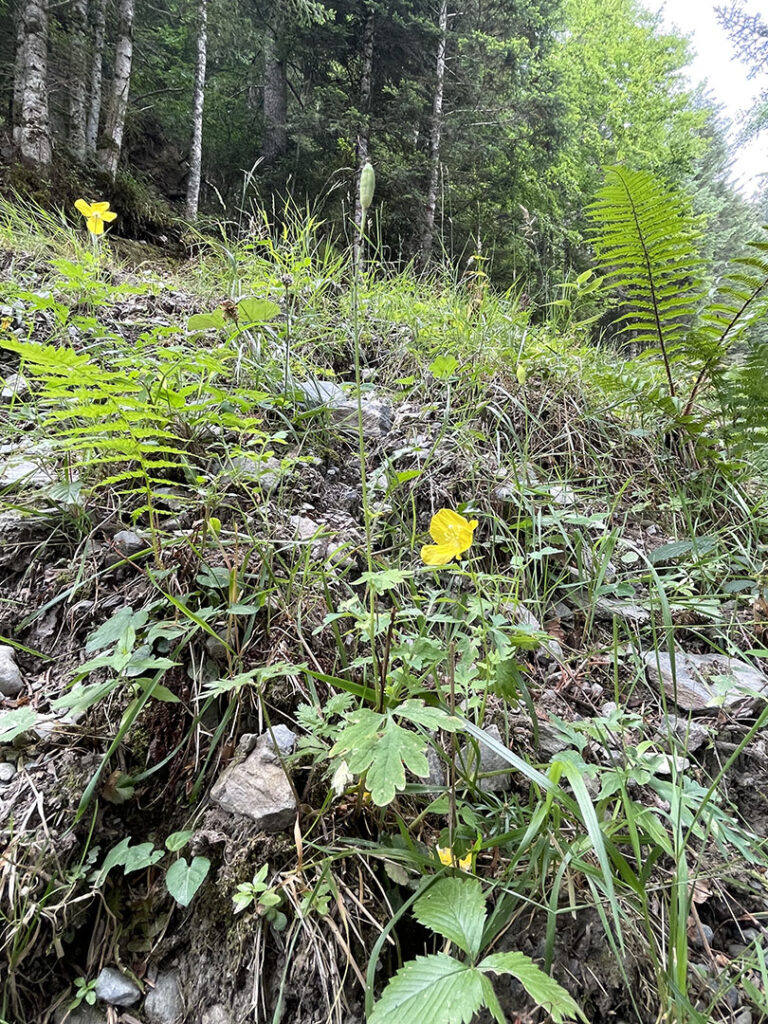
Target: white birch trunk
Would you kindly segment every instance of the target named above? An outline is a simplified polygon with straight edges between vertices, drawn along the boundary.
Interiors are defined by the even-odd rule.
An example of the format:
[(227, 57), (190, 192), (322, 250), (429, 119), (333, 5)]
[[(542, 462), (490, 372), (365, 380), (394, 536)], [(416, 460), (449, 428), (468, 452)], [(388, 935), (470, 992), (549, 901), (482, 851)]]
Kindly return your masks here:
[(47, 0), (26, 0), (23, 10), (24, 54), (24, 79), (21, 101), (21, 121), (19, 141), (19, 148), (22, 161), (27, 165), (39, 171), (46, 171), (50, 166), (52, 158), (52, 149), (48, 102), (47, 74), (48, 68), (48, 15)]
[(90, 93), (88, 107), (86, 131), (86, 146), (87, 152), (92, 154), (96, 152), (102, 102), (103, 58), (105, 39), (106, 0), (91, 0), (91, 10), (93, 29), (92, 39), (90, 83)]
[(369, 143), (369, 113), (373, 60), (374, 22), (373, 8), (368, 10), (364, 27), (361, 50), (361, 72), (359, 96), (361, 118), (357, 139), (357, 167), (355, 195), (354, 220), (353, 257), (355, 266), (359, 266), (361, 241), (360, 233), (362, 224), (363, 212), (360, 200), (360, 176), (368, 159)]
[(199, 0), (198, 15), (197, 46), (193, 107), (193, 131), (190, 152), (190, 166), (186, 199), (186, 217), (190, 220), (196, 219), (198, 211), (199, 195), (201, 179), (203, 118), (207, 53), (207, 0)]
[(447, 0), (441, 0), (439, 16), (439, 36), (437, 54), (435, 91), (434, 92), (429, 154), (429, 176), (420, 247), (422, 260), (427, 261), (432, 253), (440, 161), (440, 147), (443, 117), (443, 101), (447, 37)]
[(71, 25), (70, 30), (70, 60), (68, 145), (74, 156), (83, 161), (86, 154), (86, 115), (87, 111), (86, 94), (87, 54), (86, 28), (87, 24), (87, 0), (70, 0)]
[(119, 0), (118, 15), (118, 29), (113, 77), (111, 85), (109, 104), (104, 127), (98, 146), (98, 159), (101, 166), (114, 180), (116, 174), (121, 151), (130, 86), (133, 44), (133, 25), (135, 6), (135, 0)]

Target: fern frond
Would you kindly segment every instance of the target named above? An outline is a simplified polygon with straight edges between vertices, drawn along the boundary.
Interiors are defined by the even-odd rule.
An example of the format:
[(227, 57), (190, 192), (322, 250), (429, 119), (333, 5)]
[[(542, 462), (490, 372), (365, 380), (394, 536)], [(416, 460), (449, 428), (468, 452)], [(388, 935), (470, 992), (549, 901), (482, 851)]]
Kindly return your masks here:
[(595, 226), (595, 244), (598, 261), (605, 271), (605, 281), (625, 293), (631, 311), (621, 318), (624, 324), (623, 331), (631, 331), (639, 344), (655, 346), (662, 356), (671, 396), (677, 393), (671, 363), (685, 342), (705, 294), (703, 266), (697, 247), (700, 231), (684, 200), (650, 173), (612, 166), (606, 170), (606, 183), (588, 212)]

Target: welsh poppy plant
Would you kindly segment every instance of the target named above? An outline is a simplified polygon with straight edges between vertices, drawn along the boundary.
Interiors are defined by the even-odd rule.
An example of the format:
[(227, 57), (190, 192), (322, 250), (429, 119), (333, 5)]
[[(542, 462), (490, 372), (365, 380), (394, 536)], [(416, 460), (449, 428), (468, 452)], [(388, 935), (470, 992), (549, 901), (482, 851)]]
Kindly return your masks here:
[(82, 199), (78, 199), (75, 203), (75, 207), (86, 219), (87, 227), (89, 232), (94, 235), (100, 235), (104, 233), (104, 226), (105, 222), (110, 222), (116, 219), (117, 215), (115, 212), (109, 210), (109, 202), (98, 202), (90, 204)]
[(422, 560), (428, 565), (436, 566), (447, 564), (467, 550), (472, 544), (474, 531), (478, 524), (477, 520), (468, 520), (451, 509), (442, 508), (432, 517), (429, 532), (436, 544), (423, 546), (421, 550)]

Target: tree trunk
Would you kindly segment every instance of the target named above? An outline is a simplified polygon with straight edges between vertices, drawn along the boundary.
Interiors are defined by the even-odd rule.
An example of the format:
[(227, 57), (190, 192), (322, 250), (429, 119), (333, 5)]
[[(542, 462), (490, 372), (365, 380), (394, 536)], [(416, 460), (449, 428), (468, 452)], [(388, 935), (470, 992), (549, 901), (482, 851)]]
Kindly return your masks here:
[(103, 56), (105, 38), (106, 0), (91, 0), (93, 26), (91, 71), (90, 78), (90, 93), (87, 116), (86, 137), (86, 148), (88, 153), (95, 153), (96, 151), (101, 112), (102, 100)]
[(21, 124), (26, 62), (24, 3), (20, 0), (15, 11), (16, 25), (16, 45), (13, 88), (12, 131), (13, 143), (18, 149), (21, 141)]
[(207, 0), (199, 0), (198, 17), (197, 46), (193, 107), (193, 130), (190, 154), (190, 168), (187, 186), (186, 205), (186, 215), (188, 220), (193, 220), (197, 217), (201, 176), (203, 116), (207, 51)]
[(47, 0), (26, 0), (23, 10), (23, 29), (24, 77), (21, 101), (21, 120), (19, 142), (21, 159), (27, 165), (39, 171), (46, 171), (50, 166), (52, 158), (52, 149), (48, 102), (47, 78), (48, 50), (48, 13)]
[(427, 261), (432, 251), (439, 176), (443, 102), (446, 55), (447, 31), (447, 0), (441, 0), (439, 19), (439, 36), (437, 52), (436, 77), (431, 124), (429, 154), (429, 179), (420, 246), (422, 260)]
[(69, 93), (69, 121), (68, 142), (70, 150), (79, 160), (83, 160), (86, 154), (86, 116), (87, 112), (86, 95), (87, 55), (86, 29), (87, 21), (87, 0), (70, 0), (71, 23), (70, 28), (70, 70)]
[(359, 266), (361, 241), (360, 234), (363, 214), (360, 198), (360, 176), (368, 159), (369, 139), (369, 114), (373, 59), (374, 19), (373, 9), (369, 8), (364, 27), (361, 48), (361, 73), (359, 95), (360, 123), (358, 129), (356, 146), (357, 152), (357, 168), (355, 193), (353, 253), (355, 266)]
[(114, 179), (116, 174), (121, 151), (130, 85), (133, 43), (133, 27), (135, 0), (119, 0), (118, 17), (118, 30), (113, 77), (111, 85), (109, 104), (103, 133), (100, 138), (98, 149), (98, 160), (103, 169)]
[(287, 72), (284, 57), (281, 51), (282, 18), (276, 26), (265, 26), (265, 66), (263, 99), (264, 133), (261, 154), (263, 164), (269, 167), (282, 158), (287, 150)]

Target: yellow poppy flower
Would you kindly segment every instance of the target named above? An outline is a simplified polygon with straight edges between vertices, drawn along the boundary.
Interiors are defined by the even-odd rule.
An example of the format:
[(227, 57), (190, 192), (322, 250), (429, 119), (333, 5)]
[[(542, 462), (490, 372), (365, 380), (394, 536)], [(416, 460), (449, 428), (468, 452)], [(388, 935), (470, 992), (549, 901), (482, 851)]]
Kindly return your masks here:
[(109, 210), (109, 202), (98, 202), (90, 204), (82, 199), (78, 199), (75, 203), (75, 207), (86, 219), (87, 227), (89, 232), (95, 235), (99, 235), (104, 233), (104, 223), (114, 221), (118, 215), (114, 212)]
[(429, 531), (436, 544), (422, 546), (421, 557), (426, 564), (435, 566), (448, 564), (452, 559), (457, 558), (472, 545), (474, 531), (478, 524), (477, 520), (469, 521), (459, 514), (447, 508), (442, 508), (434, 515), (431, 521)]
[(446, 847), (437, 847), (437, 852), (441, 863), (445, 866), (451, 866), (458, 867), (464, 871), (471, 871), (472, 855), (470, 851), (465, 857), (457, 859), (451, 849)]

